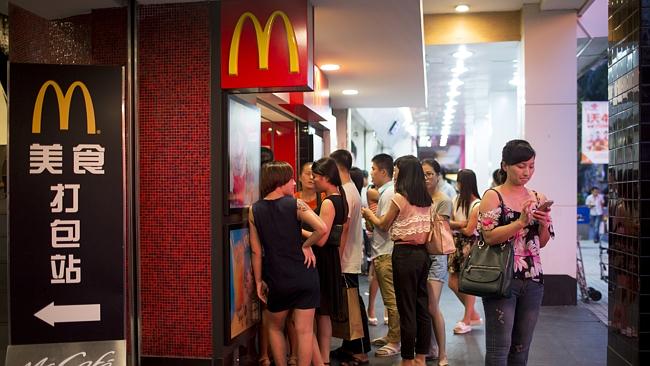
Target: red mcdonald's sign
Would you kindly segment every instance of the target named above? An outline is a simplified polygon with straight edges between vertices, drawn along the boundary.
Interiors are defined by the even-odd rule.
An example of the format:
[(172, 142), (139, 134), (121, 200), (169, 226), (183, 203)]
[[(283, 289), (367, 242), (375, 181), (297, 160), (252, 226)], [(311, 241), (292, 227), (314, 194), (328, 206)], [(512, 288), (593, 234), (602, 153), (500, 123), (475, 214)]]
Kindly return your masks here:
[(311, 91), (313, 87), (313, 8), (308, 0), (222, 0), (221, 8), (221, 88), (244, 91), (262, 91), (269, 92), (292, 91)]

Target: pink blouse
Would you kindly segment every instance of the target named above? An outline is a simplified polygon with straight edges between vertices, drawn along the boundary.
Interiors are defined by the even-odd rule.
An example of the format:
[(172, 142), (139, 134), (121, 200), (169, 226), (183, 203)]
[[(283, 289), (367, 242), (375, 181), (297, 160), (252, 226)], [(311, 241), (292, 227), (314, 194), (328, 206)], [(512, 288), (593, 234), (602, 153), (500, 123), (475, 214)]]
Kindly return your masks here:
[(395, 219), (390, 229), (391, 239), (397, 243), (406, 244), (419, 245), (424, 244), (430, 231), (430, 206), (422, 207), (411, 205), (403, 195), (396, 193), (392, 201), (399, 209), (399, 214)]

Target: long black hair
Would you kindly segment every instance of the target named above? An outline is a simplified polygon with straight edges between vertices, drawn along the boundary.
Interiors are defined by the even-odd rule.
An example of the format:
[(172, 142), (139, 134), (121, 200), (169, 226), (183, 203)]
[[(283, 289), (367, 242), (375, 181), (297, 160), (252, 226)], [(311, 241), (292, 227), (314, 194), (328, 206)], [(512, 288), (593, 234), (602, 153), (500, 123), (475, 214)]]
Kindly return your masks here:
[(395, 191), (406, 197), (410, 204), (420, 207), (429, 207), (432, 203), (432, 199), (426, 187), (424, 174), (420, 162), (415, 156), (407, 155), (408, 156), (403, 156), (396, 160), (396, 165), (398, 169), (398, 174), (395, 186)]
[(332, 185), (337, 186), (340, 193), (341, 194), (344, 207), (344, 216), (346, 221), (347, 219), (349, 210), (345, 192), (344, 188), (343, 188), (337, 165), (334, 159), (325, 157), (318, 160), (312, 164), (312, 174), (316, 174), (327, 178), (327, 179)]
[(472, 201), (472, 195), (480, 199), (480, 195), (478, 192), (476, 176), (473, 170), (467, 169), (463, 169), (458, 172), (457, 179), (459, 186), (460, 191), (458, 197), (457, 204), (465, 215), (465, 217), (469, 217), (470, 205)]

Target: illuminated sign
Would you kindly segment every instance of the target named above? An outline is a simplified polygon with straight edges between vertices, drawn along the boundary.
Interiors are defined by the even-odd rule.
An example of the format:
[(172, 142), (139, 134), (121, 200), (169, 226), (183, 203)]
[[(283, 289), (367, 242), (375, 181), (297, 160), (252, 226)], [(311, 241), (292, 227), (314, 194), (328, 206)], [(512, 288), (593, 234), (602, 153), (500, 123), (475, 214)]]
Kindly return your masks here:
[[(124, 293), (125, 263), (125, 177), (123, 67), (108, 66), (50, 65), (11, 63), (10, 68), (9, 172), (8, 185), (11, 197), (9, 204), (10, 345), (33, 345), (31, 356), (42, 355), (39, 360), (49, 359), (48, 353), (39, 348), (43, 343), (64, 344), (125, 339), (125, 300)], [(10, 347), (11, 357), (22, 357), (24, 347)]]
[(236, 92), (267, 92), (312, 91), (314, 79), (313, 70), (313, 8), (308, 0), (275, 0), (271, 2), (253, 1), (226, 1), (216, 3), (221, 7), (221, 24), (220, 35), (216, 38), (221, 40), (221, 87)]
[(238, 61), (239, 47), (242, 29), (247, 19), (250, 19), (254, 27), (257, 41), (259, 62), (258, 60), (259, 69), (268, 70), (268, 65), (270, 38), (274, 20), (278, 17), (282, 18), (286, 34), (287, 42), (289, 49), (289, 68), (290, 72), (295, 73), (299, 72), (298, 53), (298, 48), (294, 29), (287, 15), (281, 11), (276, 11), (269, 17), (263, 30), (260, 23), (255, 15), (250, 12), (246, 12), (240, 16), (234, 31), (231, 43), (229, 57), (229, 74), (234, 76), (238, 75)]

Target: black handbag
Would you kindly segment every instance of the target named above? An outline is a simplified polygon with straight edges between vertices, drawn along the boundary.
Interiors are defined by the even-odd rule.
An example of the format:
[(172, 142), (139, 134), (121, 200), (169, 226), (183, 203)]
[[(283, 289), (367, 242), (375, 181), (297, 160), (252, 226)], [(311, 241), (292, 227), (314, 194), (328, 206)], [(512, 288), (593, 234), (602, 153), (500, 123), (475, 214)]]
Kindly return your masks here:
[(329, 236), (325, 244), (325, 245), (329, 245), (338, 247), (340, 246), (341, 238), (343, 230), (343, 225), (339, 224), (334, 224), (336, 225), (333, 225), (330, 231)]
[[(468, 256), (463, 265), (459, 275), (459, 291), (464, 293), (481, 297), (511, 297), (511, 284), (513, 277), (513, 268), (514, 256), (512, 243), (508, 242), (495, 245), (489, 245), (485, 243), (481, 233), (481, 238), (477, 244), (473, 245)], [(502, 198), (499, 192), (495, 190), (499, 197), (501, 208), (501, 214), (499, 218), (499, 225), (505, 225), (505, 206)]]

